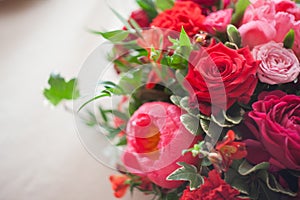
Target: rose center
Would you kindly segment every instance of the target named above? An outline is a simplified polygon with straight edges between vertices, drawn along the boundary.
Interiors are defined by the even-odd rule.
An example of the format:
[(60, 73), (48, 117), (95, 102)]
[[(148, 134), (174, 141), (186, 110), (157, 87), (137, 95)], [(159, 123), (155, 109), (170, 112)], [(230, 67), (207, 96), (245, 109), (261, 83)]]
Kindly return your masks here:
[(151, 134), (151, 136), (143, 138), (136, 138), (136, 142), (138, 147), (138, 153), (150, 153), (158, 150), (158, 146), (160, 139), (160, 132), (155, 133), (157, 134)]

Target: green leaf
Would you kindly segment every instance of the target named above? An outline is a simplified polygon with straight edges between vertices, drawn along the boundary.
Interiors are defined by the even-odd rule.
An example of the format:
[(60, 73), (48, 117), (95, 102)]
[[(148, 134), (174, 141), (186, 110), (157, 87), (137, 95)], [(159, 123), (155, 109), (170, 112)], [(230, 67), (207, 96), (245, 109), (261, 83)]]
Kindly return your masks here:
[(245, 11), (250, 4), (250, 1), (248, 0), (238, 0), (236, 4), (235, 5), (235, 10), (233, 15), (232, 16), (231, 23), (235, 25), (237, 25), (243, 17)]
[(204, 178), (198, 173), (197, 174), (197, 169), (195, 166), (187, 164), (183, 162), (178, 162), (177, 164), (180, 166), (182, 166), (170, 174), (167, 178), (167, 180), (178, 180), (189, 181), (190, 183), (190, 189), (193, 190), (194, 190), (200, 187), (204, 182)]
[(254, 166), (250, 165), (245, 159), (241, 164), (238, 169), (238, 171), (240, 174), (246, 176), (244, 175), (249, 175), (251, 173), (255, 172), (259, 170), (267, 170), (269, 167), (269, 163), (267, 162), (263, 162), (258, 164)]
[(192, 134), (194, 135), (198, 135), (200, 134), (199, 123), (199, 119), (188, 114), (184, 114), (180, 116), (180, 119), (185, 128)]
[(155, 7), (155, 5), (152, 0), (136, 0), (137, 4), (145, 11), (151, 20), (156, 17), (158, 13)]
[(179, 39), (179, 43), (181, 47), (185, 46), (186, 47), (192, 48), (192, 45), (189, 37), (183, 27), (182, 27)]
[(128, 37), (129, 33), (128, 31), (122, 30), (118, 30), (106, 32), (102, 32), (91, 30), (90, 31), (90, 32), (95, 34), (100, 35), (104, 38), (112, 42), (113, 43), (117, 43), (122, 41)]
[(163, 11), (169, 9), (171, 9), (174, 5), (174, 1), (172, 0), (155, 0), (156, 7), (160, 10)]
[(209, 132), (209, 128), (210, 122), (211, 121), (207, 120), (201, 118), (200, 120), (200, 124), (202, 129), (207, 135), (211, 136), (211, 134)]
[(293, 47), (294, 42), (295, 38), (295, 32), (292, 28), (286, 35), (284, 39), (284, 47), (288, 49), (292, 49)]
[(171, 95), (170, 99), (172, 103), (178, 106), (180, 106), (180, 101), (182, 98), (182, 97), (174, 95)]
[(271, 174), (267, 174), (266, 177), (266, 183), (269, 189), (271, 189), (273, 191), (278, 193), (279, 192), (283, 194), (285, 194), (291, 196), (295, 196), (298, 194), (294, 192), (293, 192), (290, 190), (283, 188), (278, 182), (275, 177)]
[(121, 137), (120, 137), (117, 143), (116, 142), (116, 146), (123, 146), (127, 144), (127, 140), (125, 135)]
[(62, 100), (70, 100), (75, 99), (79, 97), (79, 91), (77, 87), (77, 80), (74, 78), (68, 81), (64, 81), (66, 80), (58, 74), (51, 74), (48, 83), (50, 87), (44, 89), (43, 93), (46, 98), (50, 102), (55, 106), (59, 104)]
[(230, 42), (236, 44), (239, 48), (241, 45), (241, 38), (240, 34), (238, 30), (234, 25), (230, 24), (227, 27), (227, 34)]

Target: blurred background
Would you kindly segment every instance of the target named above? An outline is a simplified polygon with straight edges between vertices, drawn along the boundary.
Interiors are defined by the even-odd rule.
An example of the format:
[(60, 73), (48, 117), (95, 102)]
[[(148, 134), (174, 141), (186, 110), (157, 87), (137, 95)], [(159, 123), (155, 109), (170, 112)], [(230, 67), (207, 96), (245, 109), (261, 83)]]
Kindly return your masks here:
[[(109, 9), (108, 4), (127, 17), (135, 7), (134, 0), (110, 0), (106, 2), (102, 0), (8, 0), (0, 2), (0, 89), (1, 93), (0, 108), (0, 122), (1, 126), (0, 143), (0, 200), (78, 200), (115, 199), (108, 179), (109, 175), (116, 172), (102, 165), (91, 157), (83, 147), (76, 133), (73, 116), (61, 107), (53, 109), (49, 106), (45, 105), (42, 90), (47, 84), (47, 80), (51, 72), (56, 71), (69, 78), (76, 76), (83, 62), (94, 49), (103, 42), (102, 38), (88, 33), (85, 29), (90, 28), (98, 30), (110, 30), (122, 27), (122, 25)], [(125, 199), (141, 199), (139, 193), (132, 198), (128, 193)]]

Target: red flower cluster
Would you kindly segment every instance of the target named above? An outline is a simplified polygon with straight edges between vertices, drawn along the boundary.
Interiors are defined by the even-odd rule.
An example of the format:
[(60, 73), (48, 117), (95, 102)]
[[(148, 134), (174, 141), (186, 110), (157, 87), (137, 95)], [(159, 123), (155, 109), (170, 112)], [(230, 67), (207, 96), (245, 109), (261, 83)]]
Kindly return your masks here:
[(221, 178), (219, 173), (215, 170), (209, 171), (208, 178), (205, 178), (205, 182), (204, 183), (201, 187), (197, 189), (192, 191), (188, 188), (185, 190), (180, 200), (240, 200), (242, 199), (237, 196), (241, 193), (238, 190), (233, 188), (228, 184)]
[(203, 24), (205, 17), (202, 13), (201, 9), (198, 4), (195, 3), (190, 1), (185, 1), (181, 2), (175, 2), (175, 4), (173, 8), (169, 10), (167, 10), (161, 13), (152, 21), (151, 26), (169, 29), (180, 32), (182, 28), (183, 27), (189, 36), (192, 36), (196, 34), (201, 30), (205, 30), (205, 26)]

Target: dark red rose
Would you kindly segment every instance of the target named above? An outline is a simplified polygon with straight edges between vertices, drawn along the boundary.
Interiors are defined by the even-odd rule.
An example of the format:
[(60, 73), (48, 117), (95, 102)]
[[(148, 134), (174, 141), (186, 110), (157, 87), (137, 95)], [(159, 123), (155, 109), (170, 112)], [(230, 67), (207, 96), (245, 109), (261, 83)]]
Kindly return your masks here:
[(264, 92), (259, 96), (259, 100), (252, 105), (253, 110), (247, 114), (251, 118), (246, 118), (245, 122), (247, 126), (252, 133), (254, 137), (245, 140), (247, 147), (248, 154), (247, 159), (252, 163), (256, 164), (267, 160), (273, 166), (273, 170), (287, 169), (300, 170), (300, 97), (295, 95), (289, 95), (279, 90), (271, 92)]
[(151, 26), (174, 30), (175, 31), (180, 32), (182, 28), (183, 27), (189, 36), (193, 36), (201, 30), (205, 30), (205, 26), (203, 24), (205, 17), (202, 13), (201, 9), (198, 4), (195, 3), (190, 1), (184, 1), (180, 2), (175, 2), (175, 4), (173, 8), (169, 10), (167, 10), (161, 13), (155, 18), (153, 20), (151, 24)]
[(146, 12), (142, 10), (135, 10), (137, 11), (133, 11), (130, 16), (130, 18), (134, 19), (141, 28), (149, 27), (150, 23), (150, 21), (148, 17)]
[(259, 61), (254, 60), (248, 47), (237, 50), (230, 49), (221, 43), (219, 43), (214, 46), (192, 52), (189, 61), (189, 70), (186, 79), (193, 89), (191, 97), (198, 100), (200, 110), (203, 114), (210, 115), (211, 113), (211, 105), (214, 108), (226, 110), (236, 102), (248, 103), (255, 89), (257, 82), (256, 72), (258, 67)]
[(239, 200), (242, 198), (237, 197), (240, 193), (238, 190), (233, 188), (222, 179), (221, 180), (220, 174), (215, 170), (209, 171), (208, 178), (204, 178), (204, 183), (201, 187), (197, 189), (192, 191), (188, 188), (184, 191), (182, 196), (179, 200)]

